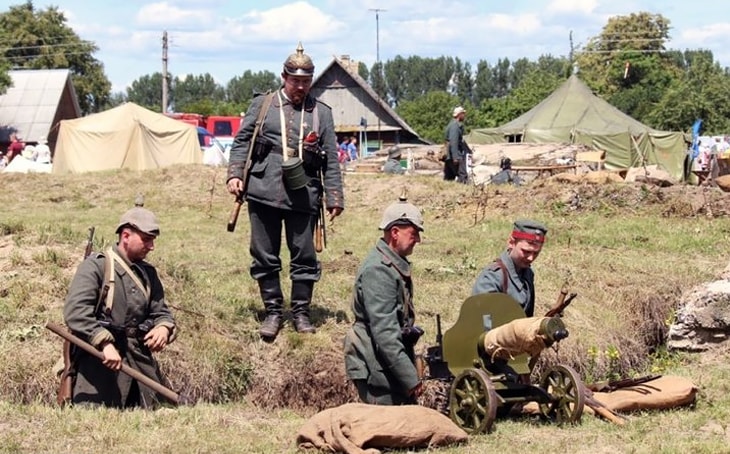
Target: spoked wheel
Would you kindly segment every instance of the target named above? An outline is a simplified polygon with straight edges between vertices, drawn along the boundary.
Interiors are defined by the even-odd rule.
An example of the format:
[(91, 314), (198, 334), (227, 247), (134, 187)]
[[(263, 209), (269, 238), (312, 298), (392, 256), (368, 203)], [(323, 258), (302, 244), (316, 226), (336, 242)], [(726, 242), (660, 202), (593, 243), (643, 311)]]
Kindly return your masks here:
[(572, 367), (562, 365), (552, 367), (545, 372), (541, 378), (540, 385), (551, 397), (550, 402), (540, 404), (540, 411), (543, 416), (560, 424), (568, 422), (575, 423), (580, 421), (584, 409), (586, 392), (585, 388), (579, 375)]
[(492, 381), (484, 371), (477, 369), (466, 369), (453, 380), (449, 396), (450, 417), (458, 426), (470, 434), (489, 433), (496, 417), (498, 398)]

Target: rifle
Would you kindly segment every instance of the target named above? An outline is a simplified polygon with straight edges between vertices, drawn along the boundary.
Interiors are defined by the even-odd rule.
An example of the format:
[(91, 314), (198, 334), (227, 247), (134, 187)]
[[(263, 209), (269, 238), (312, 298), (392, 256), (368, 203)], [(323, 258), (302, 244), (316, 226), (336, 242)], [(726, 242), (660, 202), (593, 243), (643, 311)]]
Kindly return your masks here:
[(245, 198), (246, 193), (250, 176), (250, 169), (252, 165), (252, 158), (261, 124), (271, 104), (274, 93), (267, 93), (257, 118), (252, 136), (249, 143), (249, 148), (244, 166), (243, 181), (242, 189), (236, 197), (227, 225), (227, 232), (234, 232), (237, 222), (241, 207)]
[[(62, 407), (70, 403), (72, 399), (74, 382), (76, 374), (73, 358), (74, 354), (72, 346), (70, 342), (65, 339), (62, 349), (63, 367), (59, 377), (59, 387), (57, 391), (57, 403)], [(89, 232), (83, 256), (84, 260), (92, 254), (95, 231), (95, 227), (91, 225)]]
[(327, 246), (327, 242), (325, 220), (325, 210), (324, 206), (323, 197), (321, 197), (319, 205), (319, 212), (315, 228), (314, 236), (315, 248), (316, 252), (321, 252)]
[(83, 258), (85, 259), (89, 257), (93, 249), (93, 244), (95, 232), (95, 228), (96, 227), (92, 226), (89, 228), (89, 232)]
[(591, 391), (602, 392), (610, 392), (619, 389), (639, 385), (659, 378), (662, 376), (660, 375), (651, 374), (635, 378), (627, 378), (604, 382), (598, 382), (587, 386)]
[[(176, 405), (187, 403), (186, 399), (184, 399), (177, 393), (166, 387), (140, 372), (131, 368), (125, 364), (122, 364), (121, 371), (122, 372), (163, 396), (169, 401)], [(80, 348), (92, 356), (102, 361), (105, 359), (104, 354), (90, 344), (75, 336), (59, 325), (48, 321), (46, 328), (63, 338), (66, 341)]]

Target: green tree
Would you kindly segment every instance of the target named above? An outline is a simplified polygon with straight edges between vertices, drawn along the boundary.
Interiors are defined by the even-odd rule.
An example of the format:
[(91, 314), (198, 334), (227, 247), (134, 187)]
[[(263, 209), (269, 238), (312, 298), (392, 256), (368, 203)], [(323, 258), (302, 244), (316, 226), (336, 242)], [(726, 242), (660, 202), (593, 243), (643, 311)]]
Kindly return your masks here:
[[(450, 120), (453, 107), (459, 104), (459, 99), (455, 96), (448, 93), (443, 91), (432, 91), (419, 98), (412, 101), (403, 101), (396, 109), (397, 113), (423, 138), (434, 143), (439, 143), (444, 141), (444, 130)], [(466, 105), (467, 112), (471, 109), (471, 105)]]
[(206, 73), (201, 75), (188, 75), (182, 78), (178, 76), (173, 79), (171, 91), (171, 104), (176, 112), (189, 112), (192, 105), (201, 101), (206, 100), (212, 104), (221, 103), (226, 101), (226, 92), (224, 88), (218, 84), (210, 74)]
[(687, 131), (695, 119), (699, 118), (703, 120), (704, 131), (709, 134), (723, 134), (730, 130), (730, 105), (727, 101), (727, 93), (730, 93), (730, 75), (715, 62), (712, 53), (708, 51), (688, 51), (684, 53), (686, 67), (681, 77), (673, 81), (661, 99), (647, 116), (653, 126), (659, 129)]
[[(127, 88), (126, 97), (128, 101), (133, 102), (148, 109), (158, 112), (161, 112), (162, 88), (162, 76), (161, 72), (156, 72), (151, 75), (144, 75), (137, 79)], [(168, 74), (168, 78), (173, 77)]]
[(111, 88), (111, 84), (104, 73), (102, 63), (92, 56), (98, 49), (94, 43), (82, 40), (66, 23), (67, 19), (54, 5), (44, 10), (36, 10), (31, 0), (26, 3), (10, 7), (8, 12), (0, 14), (0, 39), (2, 56), (12, 67), (30, 69), (69, 69), (82, 113), (87, 114), (100, 111), (108, 104)]
[(246, 111), (252, 100), (255, 94), (276, 90), (282, 83), (280, 78), (271, 71), (262, 71), (254, 73), (247, 69), (241, 76), (236, 76), (229, 81), (226, 87), (226, 93), (228, 101), (238, 106), (240, 111)]
[(477, 64), (476, 72), (474, 78), (474, 82), (473, 101), (475, 105), (481, 105), (481, 103), (491, 98), (495, 95), (495, 88), (494, 73), (492, 67), (484, 60), (480, 60)]

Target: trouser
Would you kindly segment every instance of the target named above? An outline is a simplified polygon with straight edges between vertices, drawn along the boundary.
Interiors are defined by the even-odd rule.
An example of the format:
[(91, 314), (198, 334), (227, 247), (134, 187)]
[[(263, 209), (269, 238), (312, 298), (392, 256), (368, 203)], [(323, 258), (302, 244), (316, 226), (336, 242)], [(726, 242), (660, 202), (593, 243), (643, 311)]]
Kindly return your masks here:
[(312, 214), (281, 209), (255, 202), (249, 201), (248, 206), (249, 218), (251, 227), (250, 252), (252, 259), (250, 274), (254, 279), (259, 280), (265, 277), (278, 274), (282, 268), (282, 264), (280, 256), (282, 223), (284, 225), (286, 242), (290, 253), (290, 277), (292, 281), (319, 281), (321, 274), (321, 267), (316, 255), (313, 238), (314, 229), (316, 224), (316, 216)]
[(408, 405), (418, 403), (415, 399), (410, 396), (385, 388), (368, 385), (367, 380), (363, 379), (352, 380), (358, 392), (360, 400), (364, 403), (378, 405)]
[(450, 159), (444, 160), (444, 181), (451, 181), (455, 180), (458, 173), (458, 165), (455, 165), (454, 161)]

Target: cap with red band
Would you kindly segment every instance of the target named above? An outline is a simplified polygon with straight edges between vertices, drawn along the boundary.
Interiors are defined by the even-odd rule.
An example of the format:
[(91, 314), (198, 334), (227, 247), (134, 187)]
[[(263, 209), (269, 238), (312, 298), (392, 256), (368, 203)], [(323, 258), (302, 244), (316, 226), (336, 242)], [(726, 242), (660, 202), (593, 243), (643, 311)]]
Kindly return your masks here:
[(544, 243), (546, 238), (547, 229), (543, 224), (529, 220), (519, 220), (514, 223), (512, 234), (512, 237), (516, 240), (524, 240)]

